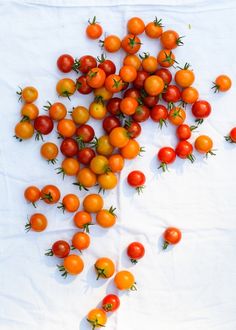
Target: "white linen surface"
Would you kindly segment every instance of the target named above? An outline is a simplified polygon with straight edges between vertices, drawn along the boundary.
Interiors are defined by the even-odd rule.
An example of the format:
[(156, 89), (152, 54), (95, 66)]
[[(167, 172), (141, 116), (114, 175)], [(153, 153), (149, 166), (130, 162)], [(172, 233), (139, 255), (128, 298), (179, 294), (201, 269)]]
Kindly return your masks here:
[[(106, 328), (117, 330), (188, 330), (236, 330), (236, 265), (235, 260), (236, 228), (235, 182), (236, 146), (224, 142), (224, 137), (236, 123), (235, 101), (236, 1), (158, 1), (112, 1), (49, 1), (5, 1), (0, 3), (0, 31), (1, 41), (0, 64), (1, 99), (0, 144), (1, 227), (0, 266), (0, 330), (83, 330), (89, 328), (85, 318), (87, 312), (98, 304), (107, 293), (116, 292), (111, 280), (96, 281), (93, 266), (96, 257), (107, 256), (114, 260), (118, 270), (129, 268), (135, 275), (139, 291), (120, 294), (121, 304), (120, 310), (110, 317)], [(15, 93), (17, 86), (35, 85), (39, 91), (38, 105), (41, 109), (47, 100), (56, 101), (55, 84), (63, 76), (56, 68), (56, 58), (63, 53), (69, 53), (77, 57), (87, 54), (99, 55), (101, 51), (96, 41), (87, 40), (84, 32), (87, 20), (96, 15), (107, 33), (115, 33), (122, 37), (125, 33), (127, 19), (135, 15), (141, 16), (146, 23), (156, 16), (163, 19), (165, 29), (174, 28), (184, 37), (185, 45), (175, 51), (178, 61), (182, 64), (190, 62), (196, 73), (195, 85), (199, 90), (202, 98), (210, 101), (213, 109), (212, 114), (193, 136), (203, 133), (212, 136), (217, 155), (206, 160), (198, 154), (195, 164), (178, 159), (168, 173), (160, 173), (157, 169), (156, 153), (162, 145), (176, 145), (175, 128), (170, 125), (161, 132), (151, 120), (143, 124), (143, 134), (138, 140), (146, 149), (144, 156), (126, 163), (117, 189), (105, 195), (105, 205), (117, 207), (118, 218), (117, 225), (108, 231), (94, 226), (91, 230), (91, 248), (82, 254), (86, 265), (84, 272), (78, 277), (61, 278), (56, 268), (60, 260), (43, 256), (46, 249), (57, 239), (69, 239), (76, 230), (70, 215), (61, 213), (55, 206), (49, 207), (39, 202), (38, 210), (44, 212), (49, 220), (49, 226), (44, 233), (24, 233), (24, 225), (28, 216), (36, 211), (24, 201), (23, 192), (26, 186), (33, 184), (40, 187), (50, 183), (60, 186), (62, 193), (78, 192), (78, 196), (83, 196), (72, 183), (73, 179), (56, 176), (55, 169), (41, 158), (39, 152), (41, 143), (33, 140), (19, 143), (12, 137), (15, 124), (19, 119), (20, 106)], [(179, 245), (161, 253), (161, 234), (168, 225), (178, 226), (183, 232), (183, 239)], [(127, 186), (126, 179), (129, 172), (135, 169), (142, 169), (148, 178), (144, 193), (140, 196)], [(146, 246), (146, 257), (135, 266), (131, 265), (125, 253), (128, 243), (138, 240)], [(212, 80), (220, 73), (229, 74), (233, 80), (233, 88), (226, 94), (214, 95), (210, 89)], [(87, 106), (92, 97), (83, 97), (77, 93), (70, 102), (65, 100), (68, 110), (79, 104)], [(160, 47), (158, 42), (152, 42), (142, 35), (142, 51), (149, 51), (155, 55)], [(120, 65), (123, 52), (109, 57)], [(56, 134), (52, 133), (46, 140), (56, 142)], [(187, 122), (192, 123), (193, 119), (188, 109)], [(102, 132), (96, 122), (98, 137)]]

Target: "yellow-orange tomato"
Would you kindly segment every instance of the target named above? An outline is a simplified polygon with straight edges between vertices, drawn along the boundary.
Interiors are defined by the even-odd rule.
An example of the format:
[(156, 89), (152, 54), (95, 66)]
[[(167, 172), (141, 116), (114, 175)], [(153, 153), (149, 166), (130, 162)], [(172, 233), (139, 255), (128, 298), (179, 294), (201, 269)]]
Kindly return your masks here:
[(109, 167), (111, 171), (117, 173), (115, 172), (119, 172), (123, 169), (124, 165), (124, 159), (121, 155), (117, 154), (114, 154), (110, 156), (108, 160), (109, 164)]
[(116, 275), (114, 279), (114, 282), (116, 286), (119, 290), (135, 290), (135, 279), (132, 273), (128, 271), (124, 270), (123, 271), (119, 271)]
[(66, 276), (68, 272), (71, 275), (77, 275), (81, 273), (83, 271), (84, 267), (84, 263), (81, 257), (77, 255), (73, 254), (70, 255), (64, 258), (63, 267), (65, 268), (60, 270), (67, 273), (66, 274), (62, 276)]
[(34, 120), (38, 117), (39, 111), (38, 107), (35, 104), (31, 103), (28, 103), (24, 104), (21, 110), (21, 115), (23, 116), (23, 120)]
[(165, 86), (164, 82), (161, 77), (154, 75), (150, 75), (152, 76), (147, 77), (144, 83), (144, 88), (147, 93), (151, 96), (156, 96), (163, 92)]
[(89, 226), (92, 225), (92, 217), (88, 212), (84, 211), (78, 211), (74, 216), (73, 221), (74, 219), (74, 224), (79, 228), (85, 230), (88, 234), (89, 232)]
[(133, 54), (130, 54), (126, 55), (123, 61), (123, 65), (126, 66), (132, 66), (138, 71), (140, 69), (141, 65), (141, 61), (137, 55)]
[(184, 120), (185, 122), (186, 117), (186, 113), (183, 108), (179, 107), (175, 107), (171, 109), (168, 116), (169, 121), (174, 125), (178, 126), (182, 124), (183, 124)]
[(57, 145), (51, 142), (45, 142), (41, 147), (40, 152), (43, 158), (44, 158), (50, 163), (55, 164), (57, 161), (56, 156), (57, 158), (58, 153), (58, 149)]
[(175, 62), (175, 56), (171, 50), (166, 49), (162, 49), (158, 54), (157, 59), (158, 63), (163, 67), (171, 67)]
[(129, 19), (127, 26), (129, 34), (130, 33), (136, 35), (142, 34), (143, 33), (145, 29), (145, 25), (142, 19), (138, 17), (131, 17), (133, 18)]
[(49, 115), (53, 120), (58, 121), (64, 118), (65, 118), (66, 114), (67, 114), (67, 110), (64, 104), (58, 102), (51, 104), (49, 101), (47, 106), (44, 106), (44, 108), (48, 110)]
[(122, 113), (128, 116), (133, 115), (136, 111), (137, 105), (138, 107), (138, 102), (135, 98), (131, 97), (128, 96), (123, 98), (120, 103), (120, 109)]
[(213, 143), (212, 139), (209, 136), (205, 135), (200, 135), (195, 141), (195, 149), (200, 153), (202, 153), (209, 154), (207, 153), (214, 154), (212, 151)]
[(101, 69), (97, 67), (93, 68), (87, 73), (87, 75), (86, 80), (88, 85), (93, 88), (99, 88), (103, 86), (106, 78), (106, 76), (105, 72)]
[(124, 82), (131, 82), (135, 80), (137, 76), (137, 71), (134, 67), (134, 66), (129, 65), (125, 65), (123, 66), (122, 66), (119, 72), (120, 77), (121, 77)]
[(95, 329), (100, 327), (104, 327), (107, 321), (107, 316), (105, 311), (99, 308), (95, 308), (90, 311), (87, 316), (87, 320), (94, 330)]
[(115, 271), (115, 266), (112, 260), (108, 258), (104, 257), (98, 259), (97, 260), (94, 265), (95, 269), (95, 270), (97, 273), (97, 281), (100, 277), (104, 278), (108, 278), (112, 277)]
[(129, 141), (130, 138), (128, 132), (125, 128), (121, 127), (116, 127), (118, 128), (114, 128), (109, 135), (109, 140), (111, 144), (115, 147), (120, 148), (124, 147)]
[(96, 213), (102, 209), (104, 202), (102, 197), (98, 194), (89, 194), (84, 198), (83, 203), (84, 210), (90, 213)]
[(197, 89), (193, 87), (188, 87), (184, 89), (183, 89), (181, 93), (181, 97), (182, 101), (186, 103), (191, 104), (195, 103), (198, 99), (199, 97), (199, 93)]
[(94, 94), (96, 98), (96, 99), (104, 101), (107, 101), (112, 98), (113, 94), (113, 93), (107, 90), (105, 86), (98, 88), (94, 90)]
[(64, 178), (65, 175), (72, 176), (73, 176), (77, 174), (80, 168), (80, 164), (79, 163), (76, 159), (72, 158), (66, 158), (62, 161), (60, 169), (59, 167), (58, 170), (58, 174), (62, 173)]
[(96, 174), (103, 174), (107, 172), (109, 167), (108, 164), (108, 160), (105, 156), (99, 155), (93, 158), (90, 163), (90, 169)]
[(111, 74), (106, 78), (105, 83), (105, 85), (106, 89), (112, 93), (117, 93), (121, 91), (124, 85), (124, 84), (120, 76), (116, 74)]
[(22, 121), (24, 122), (19, 122), (15, 127), (15, 137), (20, 141), (31, 138), (32, 137), (34, 133), (34, 129), (33, 125), (29, 122), (27, 121)]
[(96, 216), (96, 220), (97, 224), (104, 228), (108, 228), (113, 226), (116, 222), (116, 214), (114, 213), (115, 209), (116, 208), (111, 207), (109, 210), (103, 209), (98, 212)]
[(101, 190), (107, 190), (114, 189), (116, 186), (118, 182), (118, 180), (116, 176), (113, 172), (109, 172), (102, 174), (98, 176), (97, 180)]
[(57, 130), (60, 135), (64, 137), (71, 137), (75, 134), (76, 130), (76, 126), (73, 120), (64, 118), (66, 119), (62, 119), (58, 122), (57, 129)]
[(28, 86), (22, 89), (20, 87), (20, 92), (17, 92), (17, 93), (20, 97), (19, 99), (25, 102), (26, 103), (33, 103), (38, 97), (38, 92), (36, 88), (31, 86)]
[(27, 231), (32, 230), (38, 232), (44, 231), (46, 229), (47, 225), (47, 219), (43, 214), (39, 213), (35, 213), (30, 217), (29, 221), (25, 226), (25, 230)]
[(76, 85), (74, 81), (72, 79), (68, 78), (64, 78), (60, 80), (59, 80), (56, 86), (56, 90), (59, 96), (70, 98), (70, 96), (74, 94), (76, 90)]
[(78, 197), (74, 194), (68, 194), (64, 196), (61, 205), (57, 208), (61, 208), (63, 211), (65, 210), (72, 213), (77, 211), (80, 205), (80, 201)]
[(36, 207), (35, 202), (36, 202), (40, 199), (41, 193), (39, 188), (35, 186), (30, 186), (26, 188), (24, 192), (24, 196), (27, 201), (31, 203)]
[(90, 116), (90, 115), (87, 108), (83, 106), (76, 106), (78, 107), (74, 107), (71, 114), (73, 120), (76, 124), (80, 125), (84, 124), (89, 120)]
[(105, 50), (112, 53), (115, 52), (117, 52), (121, 47), (121, 41), (119, 37), (115, 35), (110, 35), (106, 37), (102, 43)]
[(47, 185), (43, 187), (41, 191), (41, 198), (45, 203), (50, 204), (54, 204), (58, 202), (60, 198), (60, 191), (56, 186), (52, 185)]
[(142, 56), (142, 66), (145, 71), (151, 73), (156, 71), (158, 67), (158, 65), (157, 58), (153, 56), (151, 56), (147, 53), (144, 53), (144, 56)]
[(161, 18), (158, 21), (157, 16), (154, 21), (147, 24), (145, 28), (145, 32), (147, 36), (153, 39), (157, 39), (158, 38), (162, 35), (163, 31), (162, 27), (163, 27)]
[(78, 172), (77, 177), (78, 185), (81, 191), (81, 189), (89, 190), (86, 188), (90, 188), (93, 187), (97, 183), (97, 179), (96, 175), (91, 169), (84, 167)]
[(101, 102), (92, 102), (89, 107), (89, 114), (95, 119), (99, 120), (103, 119), (106, 115), (107, 111), (105, 104)]
[(120, 149), (120, 152), (123, 157), (123, 158), (128, 159), (132, 159), (136, 157), (140, 154), (140, 148), (141, 150), (139, 143), (134, 139), (130, 139), (126, 146)]
[(96, 152), (100, 155), (106, 156), (110, 156), (113, 152), (114, 148), (110, 143), (109, 141), (109, 137), (108, 135), (104, 135), (99, 138), (98, 139), (96, 145)]
[(230, 78), (226, 75), (222, 75), (218, 76), (213, 84), (212, 90), (213, 88), (215, 92), (220, 92), (218, 91), (224, 92), (228, 91), (231, 87), (232, 83)]
[(100, 24), (96, 21), (96, 18), (95, 15), (92, 21), (89, 20), (88, 23), (89, 23), (86, 29), (86, 35), (91, 39), (97, 39), (102, 35), (103, 31), (103, 30)]
[(72, 238), (72, 246), (80, 251), (84, 250), (88, 248), (90, 244), (90, 239), (89, 235), (83, 232), (77, 232)]
[(180, 86), (183, 88), (184, 88), (188, 87), (192, 85), (195, 79), (195, 76), (192, 70), (189, 70), (189, 65), (190, 64), (186, 63), (183, 69), (177, 71), (175, 75), (175, 82)]

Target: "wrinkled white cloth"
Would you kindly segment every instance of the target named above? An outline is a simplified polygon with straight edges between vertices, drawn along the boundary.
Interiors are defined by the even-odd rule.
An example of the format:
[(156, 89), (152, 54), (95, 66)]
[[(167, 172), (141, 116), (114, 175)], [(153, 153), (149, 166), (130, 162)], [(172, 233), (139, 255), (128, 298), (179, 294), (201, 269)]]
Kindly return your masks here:
[[(236, 237), (235, 171), (236, 157), (236, 146), (224, 142), (224, 137), (236, 123), (235, 99), (236, 85), (235, 47), (236, 24), (236, 1), (190, 1), (186, 0), (158, 1), (77, 1), (21, 0), (0, 2), (0, 35), (1, 41), (0, 64), (1, 101), (0, 142), (0, 184), (1, 188), (0, 209), (1, 224), (0, 229), (0, 330), (84, 330), (89, 328), (85, 318), (88, 311), (97, 305), (107, 293), (116, 292), (112, 280), (96, 280), (93, 267), (96, 258), (106, 256), (113, 259), (118, 270), (129, 269), (135, 274), (138, 292), (120, 293), (121, 308), (109, 318), (106, 329), (119, 330), (236, 330), (236, 265), (235, 261)], [(127, 19), (135, 15), (142, 17), (146, 23), (155, 17), (162, 18), (166, 29), (173, 28), (184, 36), (185, 45), (175, 51), (178, 63), (190, 62), (196, 74), (195, 86), (200, 90), (201, 99), (207, 99), (212, 105), (212, 114), (193, 135), (192, 142), (198, 134), (209, 134), (213, 139), (217, 155), (206, 160), (199, 154), (194, 164), (178, 159), (168, 173), (159, 173), (156, 155), (160, 147), (167, 145), (176, 146), (175, 128), (170, 125), (162, 131), (150, 120), (142, 125), (143, 133), (138, 140), (146, 149), (145, 155), (133, 161), (128, 161), (121, 174), (118, 189), (104, 195), (106, 207), (113, 206), (117, 208), (117, 225), (109, 230), (104, 230), (94, 226), (91, 230), (91, 247), (82, 254), (86, 267), (80, 276), (61, 279), (56, 267), (60, 260), (43, 256), (44, 252), (58, 239), (69, 240), (76, 231), (71, 215), (62, 213), (54, 206), (46, 206), (42, 201), (37, 208), (48, 217), (49, 223), (46, 232), (25, 234), (24, 225), (28, 216), (36, 211), (24, 201), (23, 194), (25, 187), (32, 184), (42, 187), (49, 183), (59, 185), (62, 195), (76, 191), (81, 198), (85, 195), (72, 185), (75, 179), (67, 178), (63, 181), (55, 172), (54, 168), (42, 159), (39, 152), (41, 143), (33, 140), (19, 143), (13, 138), (15, 124), (19, 120), (21, 104), (17, 102), (15, 91), (20, 86), (33, 85), (39, 89), (39, 98), (36, 102), (43, 114), (42, 106), (48, 101), (57, 101), (55, 89), (56, 82), (63, 76), (56, 68), (56, 58), (63, 53), (69, 53), (77, 57), (87, 54), (99, 55), (101, 51), (97, 42), (88, 40), (84, 32), (87, 20), (96, 15), (105, 32), (117, 34), (122, 37), (125, 33)], [(169, 225), (179, 227), (183, 233), (182, 242), (177, 246), (161, 253), (161, 236), (165, 228)], [(129, 172), (135, 169), (143, 170), (147, 178), (146, 188), (140, 196), (127, 186), (126, 179)], [(140, 241), (146, 246), (146, 256), (135, 266), (131, 265), (125, 253), (126, 246), (133, 241)], [(233, 81), (233, 87), (228, 93), (214, 95), (210, 88), (212, 80), (221, 73), (229, 74)], [(142, 36), (142, 50), (156, 55), (161, 44)], [(87, 106), (92, 96), (85, 97), (77, 93), (70, 102), (65, 100), (68, 110), (79, 104)], [(120, 66), (124, 52), (109, 56)], [(190, 109), (187, 109), (187, 123), (193, 122)], [(102, 132), (99, 123), (94, 123), (98, 137)], [(55, 131), (45, 140), (56, 141)]]

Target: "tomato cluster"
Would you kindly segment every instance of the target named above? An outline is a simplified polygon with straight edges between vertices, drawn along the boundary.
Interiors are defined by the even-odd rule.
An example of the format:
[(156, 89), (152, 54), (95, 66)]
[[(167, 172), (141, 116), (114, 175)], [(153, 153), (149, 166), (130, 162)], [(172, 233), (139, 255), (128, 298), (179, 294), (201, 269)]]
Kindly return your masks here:
[[(120, 173), (125, 165), (125, 161), (134, 159), (144, 151), (137, 139), (142, 132), (142, 123), (149, 119), (163, 128), (168, 123), (176, 127), (176, 136), (178, 141), (176, 146), (163, 146), (157, 153), (157, 158), (163, 171), (179, 157), (194, 162), (193, 150), (206, 155), (214, 154), (212, 138), (204, 134), (194, 138), (194, 144), (189, 141), (194, 131), (211, 113), (212, 109), (208, 101), (199, 99), (199, 92), (193, 85), (196, 76), (188, 63), (181, 67), (177, 61), (174, 52), (176, 48), (183, 45), (183, 38), (174, 30), (163, 30), (162, 20), (156, 19), (146, 24), (138, 17), (132, 17), (127, 24), (127, 34), (121, 40), (119, 36), (107, 34), (104, 39), (98, 41), (105, 53), (98, 57), (87, 54), (77, 59), (69, 54), (62, 54), (57, 60), (57, 66), (60, 72), (68, 74), (73, 71), (78, 75), (75, 80), (67, 76), (59, 80), (56, 85), (58, 97), (71, 99), (76, 92), (82, 95), (93, 94), (93, 101), (86, 107), (79, 105), (69, 111), (63, 102), (48, 102), (43, 108), (48, 114), (41, 115), (38, 108), (34, 103), (39, 96), (36, 88), (29, 86), (17, 92), (20, 100), (24, 102), (21, 112), (22, 119), (15, 127), (15, 137), (20, 141), (30, 139), (35, 133), (35, 139), (43, 141), (40, 150), (42, 157), (50, 163), (56, 164), (59, 151), (64, 158), (59, 167), (56, 168), (58, 174), (74, 177), (77, 181), (73, 184), (86, 191), (98, 185), (98, 193), (87, 194), (82, 203), (76, 194), (69, 193), (60, 200), (61, 196), (59, 188), (53, 185), (48, 185), (40, 189), (34, 186), (27, 187), (24, 193), (25, 199), (36, 207), (36, 203), (40, 200), (48, 204), (56, 204), (59, 209), (73, 214), (74, 225), (80, 230), (73, 235), (70, 244), (63, 240), (55, 241), (45, 255), (62, 258), (63, 262), (58, 267), (63, 276), (80, 274), (84, 268), (84, 260), (70, 250), (84, 251), (90, 247), (90, 226), (97, 224), (105, 229), (115, 225), (117, 220), (114, 207), (104, 208), (104, 200), (100, 193), (116, 188)], [(94, 265), (97, 278), (110, 278), (115, 274), (114, 283), (118, 290), (136, 290), (134, 274), (126, 270), (116, 271), (115, 263), (107, 257), (98, 258)], [(121, 303), (117, 295), (110, 294), (103, 299), (101, 307), (90, 311), (86, 318), (93, 328), (105, 326), (107, 319), (106, 313), (115, 311)], [(147, 52), (137, 55), (142, 44), (140, 35), (144, 33), (151, 39), (160, 41), (159, 53), (152, 55)], [(47, 226), (47, 218), (42, 213), (35, 213), (30, 218), (25, 230), (44, 231)], [(127, 183), (140, 193), (144, 187), (146, 176), (142, 171), (136, 170), (128, 174)], [(181, 231), (174, 227), (169, 227), (163, 233), (163, 250), (170, 244), (177, 244), (181, 239)], [(145, 255), (145, 247), (139, 242), (132, 242), (127, 249), (127, 255), (134, 264)], [(104, 30), (95, 17), (87, 22), (86, 35), (91, 39), (99, 39)], [(213, 84), (214, 92), (225, 92), (231, 88), (231, 79), (225, 75), (219, 75)], [(119, 70), (111, 59), (104, 54), (117, 52), (122, 49), (125, 53), (122, 64)], [(51, 133), (53, 129), (57, 130), (60, 146), (53, 142), (44, 142), (44, 137)], [(89, 124), (90, 118), (99, 121), (104, 131), (102, 136), (97, 137), (94, 127)], [(236, 128), (233, 128), (225, 140), (236, 143)], [(190, 108), (195, 121), (192, 125), (185, 122)], [(79, 210), (82, 204), (83, 209)]]

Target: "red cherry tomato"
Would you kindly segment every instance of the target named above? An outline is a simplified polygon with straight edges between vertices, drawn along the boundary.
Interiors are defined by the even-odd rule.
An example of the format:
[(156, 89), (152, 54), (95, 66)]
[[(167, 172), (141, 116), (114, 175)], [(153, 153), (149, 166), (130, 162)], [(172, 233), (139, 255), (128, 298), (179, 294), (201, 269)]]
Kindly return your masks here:
[(173, 85), (168, 85), (164, 93), (162, 95), (163, 100), (169, 103), (171, 103), (178, 102), (181, 98), (181, 94), (180, 90), (177, 86)]
[(96, 67), (97, 67), (97, 62), (95, 58), (93, 56), (89, 55), (84, 55), (86, 56), (83, 56), (77, 61), (78, 63), (77, 67), (79, 71), (85, 74), (86, 74), (92, 69)]
[(192, 154), (193, 152), (193, 148), (192, 144), (187, 141), (183, 140), (178, 143), (175, 150), (177, 156), (183, 159), (189, 159), (191, 162), (192, 163), (194, 162), (195, 158)]
[(135, 138), (139, 136), (141, 133), (141, 126), (138, 122), (132, 121), (126, 121), (125, 124), (124, 128), (126, 129), (129, 134), (129, 135), (131, 138)]
[(120, 127), (121, 125), (121, 124), (120, 120), (116, 117), (112, 115), (110, 116), (108, 116), (104, 118), (103, 123), (103, 128), (108, 135), (115, 127)]
[(104, 298), (102, 302), (102, 307), (105, 312), (112, 312), (116, 311), (119, 308), (120, 304), (120, 300), (118, 296), (113, 294), (110, 294), (105, 297)]
[(130, 172), (127, 178), (127, 181), (130, 186), (135, 188), (138, 192), (138, 193), (142, 192), (142, 191), (144, 187), (145, 181), (146, 183), (146, 178), (143, 172), (136, 170), (131, 172)]
[(111, 114), (113, 115), (117, 115), (121, 114), (120, 107), (120, 103), (122, 99), (117, 97), (113, 98), (111, 98), (108, 102), (106, 108), (107, 106), (107, 111)]
[(145, 71), (139, 71), (138, 70), (137, 75), (136, 79), (133, 82), (133, 84), (134, 88), (138, 89), (142, 89), (144, 87), (144, 83), (147, 77), (149, 77), (149, 73), (148, 73)]
[(63, 240), (58, 240), (60, 241), (57, 241), (53, 244), (51, 249), (48, 250), (45, 254), (45, 255), (50, 256), (54, 255), (59, 258), (64, 258), (68, 256), (70, 252), (70, 246), (67, 242)]
[(142, 122), (146, 121), (149, 117), (150, 115), (150, 111), (147, 107), (143, 105), (139, 105), (136, 109), (134, 114), (132, 115), (132, 119), (137, 122)]
[(142, 100), (142, 101), (146, 107), (147, 106), (149, 108), (151, 108), (155, 106), (158, 102), (159, 99), (158, 96), (153, 96), (147, 95), (143, 97)]
[(200, 124), (202, 123), (204, 118), (206, 118), (210, 115), (211, 111), (211, 106), (208, 101), (202, 100), (197, 100), (192, 106), (192, 114), (197, 118), (195, 121)]
[(54, 126), (53, 121), (50, 116), (42, 115), (36, 118), (34, 122), (34, 127), (37, 132), (36, 137), (37, 140), (39, 140), (40, 136), (42, 139), (42, 135), (48, 135), (52, 131)]
[(144, 255), (145, 254), (145, 250), (144, 245), (138, 242), (134, 242), (130, 244), (127, 249), (127, 254), (129, 257), (132, 263), (134, 263), (134, 264), (138, 262), (137, 260), (141, 259)]
[(60, 148), (61, 151), (63, 155), (67, 157), (71, 157), (75, 156), (78, 152), (79, 148), (78, 149), (78, 144), (75, 139), (71, 138), (65, 138), (62, 142)]
[(164, 249), (166, 249), (167, 248), (169, 244), (178, 244), (182, 237), (181, 231), (177, 228), (173, 227), (168, 227), (163, 234), (164, 241), (163, 248)]
[(228, 136), (225, 136), (225, 140), (231, 143), (236, 143), (236, 127), (232, 128)]
[(182, 124), (178, 126), (176, 130), (176, 134), (179, 140), (187, 140), (191, 137), (192, 133), (193, 130), (197, 128), (197, 126), (191, 126), (190, 128), (190, 126), (186, 124)]
[(77, 154), (78, 161), (84, 165), (89, 165), (91, 161), (95, 156), (96, 155), (94, 150), (92, 148), (86, 147), (81, 149), (80, 149)]
[(130, 88), (126, 90), (123, 97), (125, 98), (127, 97), (131, 97), (136, 99), (137, 101), (140, 97), (141, 99), (141, 94), (139, 90), (134, 88)]
[(160, 149), (157, 156), (159, 160), (161, 163), (159, 167), (160, 168), (165, 172), (168, 168), (167, 165), (172, 163), (174, 162), (176, 158), (176, 154), (174, 149), (170, 147), (164, 147)]
[(162, 128), (164, 123), (165, 126), (167, 126), (166, 121), (168, 117), (168, 112), (167, 108), (163, 105), (158, 105), (160, 104), (156, 105), (151, 109), (150, 114), (151, 119), (155, 122), (157, 122), (159, 123), (159, 127)]
[(112, 60), (106, 59), (104, 55), (102, 55), (101, 58), (98, 58), (99, 65), (97, 66), (105, 72), (106, 76), (113, 74), (115, 74), (116, 70), (116, 66), (115, 66), (114, 62), (110, 61)]
[(57, 66), (60, 71), (64, 73), (69, 73), (73, 68), (75, 62), (73, 57), (71, 55), (67, 54), (64, 54), (60, 56), (57, 61)]
[(91, 93), (93, 90), (94, 89), (87, 84), (87, 80), (86, 76), (80, 76), (76, 81), (76, 85), (78, 92), (84, 95)]
[(92, 126), (85, 124), (84, 124), (77, 128), (76, 132), (77, 138), (76, 138), (78, 142), (87, 143), (92, 141), (95, 135), (95, 132)]
[(164, 68), (160, 68), (162, 69), (158, 69), (154, 74), (162, 78), (162, 79), (166, 85), (169, 85), (172, 80), (172, 76), (171, 72), (168, 69)]

